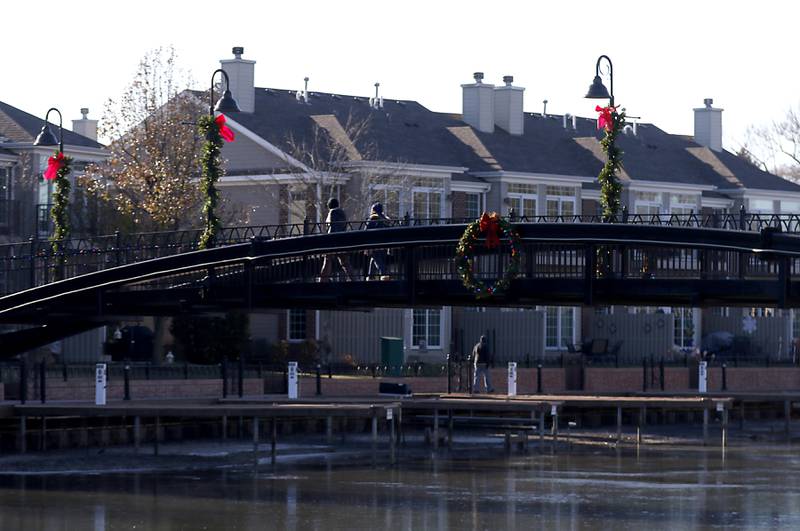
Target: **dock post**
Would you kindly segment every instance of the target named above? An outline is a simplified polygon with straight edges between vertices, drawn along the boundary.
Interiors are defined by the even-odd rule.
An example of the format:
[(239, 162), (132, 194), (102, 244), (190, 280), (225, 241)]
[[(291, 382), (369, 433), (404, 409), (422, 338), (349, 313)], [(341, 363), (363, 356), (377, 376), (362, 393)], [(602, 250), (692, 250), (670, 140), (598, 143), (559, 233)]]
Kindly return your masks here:
[(637, 425), (637, 434), (636, 438), (637, 442), (636, 441), (638, 447), (642, 442), (642, 430), (644, 423), (644, 419), (646, 414), (644, 407), (639, 407), (639, 413)]
[(254, 462), (257, 463), (258, 457), (259, 433), (259, 419), (255, 415), (252, 419), (252, 428), (253, 446)]
[(221, 424), (222, 431), (221, 436), (221, 442), (224, 443), (227, 439), (228, 423), (228, 419), (227, 415), (223, 415), (222, 417)]
[(744, 431), (745, 427), (745, 406), (743, 398), (740, 402), (740, 430)]
[(708, 445), (709, 431), (709, 413), (708, 408), (704, 406), (703, 411), (703, 445), (706, 446)]
[(723, 406), (722, 415), (722, 435), (721, 442), (723, 450), (727, 447), (728, 426), (728, 408)]
[(622, 437), (622, 410), (621, 406), (617, 406), (616, 410), (617, 428), (617, 444), (621, 443)]
[(787, 400), (784, 403), (784, 410), (785, 432), (787, 442), (791, 441), (790, 423), (791, 417), (791, 401)]
[(453, 432), (454, 422), (453, 417), (452, 410), (448, 410), (448, 436), (447, 434), (448, 442), (448, 449), (452, 449)]
[(271, 463), (273, 466), (276, 462), (277, 433), (277, 418), (273, 417), (271, 425)]
[(373, 407), (372, 416), (371, 428), (372, 440), (372, 448), (373, 454), (376, 452), (378, 435), (378, 424), (377, 409)]
[(438, 433), (439, 425), (439, 413), (438, 408), (434, 409), (433, 432), (433, 446), (434, 450), (438, 449), (439, 437), (439, 431)]
[(40, 451), (46, 451), (46, 424), (47, 420), (45, 416), (41, 417), (40, 436)]
[(537, 394), (541, 394), (543, 392), (542, 387), (542, 364), (540, 363), (538, 364), (537, 365)]
[(396, 464), (396, 454), (395, 423), (395, 418), (393, 414), (392, 417), (389, 421), (390, 429), (390, 464)]
[(138, 453), (140, 449), (141, 433), (141, 420), (140, 416), (135, 416), (134, 419), (133, 433), (134, 441), (134, 445), (135, 453)]
[(545, 425), (545, 411), (543, 407), (540, 412), (539, 419), (539, 431), (540, 447), (544, 445)]
[(159, 455), (159, 440), (160, 422), (160, 418), (156, 415), (154, 425), (154, 445), (153, 449), (154, 453), (154, 457)]
[(553, 416), (552, 428), (553, 442), (556, 443), (558, 442), (558, 424), (559, 414), (558, 407), (556, 407), (555, 412)]
[(333, 420), (331, 416), (327, 416), (326, 419), (326, 443), (330, 445), (333, 441)]
[(398, 408), (397, 421), (397, 441), (398, 445), (403, 445), (402, 419), (403, 418), (402, 411), (402, 405)]
[(26, 416), (22, 415), (20, 418), (19, 431), (20, 442), (19, 446), (20, 450), (20, 453), (26, 453), (27, 449), (27, 427)]

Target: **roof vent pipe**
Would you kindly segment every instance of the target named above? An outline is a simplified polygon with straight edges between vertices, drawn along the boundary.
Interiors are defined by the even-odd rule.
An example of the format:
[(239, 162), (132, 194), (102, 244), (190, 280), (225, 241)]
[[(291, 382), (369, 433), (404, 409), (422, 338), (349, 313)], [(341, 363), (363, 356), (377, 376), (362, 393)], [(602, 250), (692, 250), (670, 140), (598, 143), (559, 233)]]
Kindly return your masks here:
[(563, 128), (566, 129), (568, 128), (568, 119), (571, 119), (572, 127), (572, 129), (576, 129), (576, 117), (570, 113), (566, 113), (563, 117)]
[(542, 116), (546, 118), (547, 116), (547, 108), (548, 100), (546, 99), (544, 100), (543, 101), (543, 109)]

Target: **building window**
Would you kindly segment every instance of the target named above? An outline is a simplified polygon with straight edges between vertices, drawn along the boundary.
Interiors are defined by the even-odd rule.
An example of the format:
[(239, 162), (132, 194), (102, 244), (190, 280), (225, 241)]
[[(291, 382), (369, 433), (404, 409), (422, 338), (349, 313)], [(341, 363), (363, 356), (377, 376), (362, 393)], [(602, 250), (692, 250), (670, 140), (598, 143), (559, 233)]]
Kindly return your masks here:
[(441, 309), (414, 309), (412, 323), (412, 347), (419, 347), (424, 344), (426, 348), (441, 348)]
[(301, 189), (294, 189), (290, 188), (288, 192), (288, 224), (302, 224), (307, 216), (307, 210), (306, 191)]
[(303, 341), (307, 339), (307, 312), (303, 309), (292, 309), (288, 311), (287, 326), (287, 339), (290, 341)]
[(694, 213), (697, 209), (697, 205), (696, 196), (687, 194), (671, 194), (670, 199), (670, 213), (681, 215)]
[(750, 199), (748, 206), (749, 208), (747, 209), (749, 213), (760, 214), (772, 214), (774, 210), (774, 205), (772, 200), (766, 199)]
[(529, 184), (509, 183), (508, 189), (509, 208), (514, 210), (515, 214), (518, 216), (532, 217), (536, 216), (537, 198), (537, 186)]
[(694, 312), (692, 308), (672, 308), (674, 320), (674, 344), (679, 347), (686, 348), (694, 346)]
[(575, 189), (571, 187), (561, 186), (546, 186), (546, 216), (571, 216), (575, 215), (576, 206)]
[(465, 203), (465, 217), (469, 219), (476, 219), (480, 216), (482, 212), (481, 205), (481, 194), (477, 193), (467, 193)]
[(725, 317), (729, 317), (730, 315), (730, 307), (713, 307), (711, 310), (712, 315), (716, 316)]
[(757, 308), (749, 308), (748, 314), (753, 317), (773, 317), (776, 315), (775, 308), (765, 307), (761, 307)]
[(412, 215), (416, 219), (439, 219), (442, 215), (442, 202), (443, 194), (441, 189), (419, 188), (412, 189), (413, 209)]
[(574, 343), (575, 333), (575, 309), (571, 307), (561, 307), (549, 306), (545, 308), (545, 328), (546, 340), (545, 345), (547, 349), (563, 349), (567, 343)]
[(635, 214), (647, 216), (654, 215), (658, 215), (662, 205), (658, 192), (635, 192), (635, 201), (634, 210)]
[(373, 185), (370, 191), (370, 204), (366, 206), (368, 215), (370, 214), (369, 210), (372, 204), (379, 202), (384, 206), (384, 214), (391, 219), (398, 219), (402, 217), (401, 212), (401, 192), (402, 188), (400, 186), (386, 185)]

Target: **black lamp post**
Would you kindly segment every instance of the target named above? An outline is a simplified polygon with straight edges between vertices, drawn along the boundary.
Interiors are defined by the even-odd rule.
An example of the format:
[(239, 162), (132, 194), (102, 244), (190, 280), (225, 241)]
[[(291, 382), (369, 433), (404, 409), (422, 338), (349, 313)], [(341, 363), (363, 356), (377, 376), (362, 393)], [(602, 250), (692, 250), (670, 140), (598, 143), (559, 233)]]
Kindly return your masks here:
[[(240, 109), (230, 90), (230, 84), (228, 74), (222, 69), (217, 69), (212, 74), (211, 80), (210, 101), (209, 113), (212, 117), (215, 111), (220, 113), (233, 112), (240, 112)], [(225, 89), (220, 99), (214, 105), (214, 79), (217, 73), (221, 73), (225, 81)]]
[[(614, 106), (613, 84), (613, 66), (609, 57), (605, 55), (601, 55), (597, 60), (596, 67), (596, 74), (592, 83), (585, 97), (589, 99), (609, 99), (611, 108)], [(611, 90), (609, 91), (602, 82), (600, 74), (600, 67), (602, 59), (605, 59), (608, 63), (608, 72)]]
[[(34, 141), (33, 146), (59, 146), (59, 151), (63, 153), (63, 122), (61, 112), (56, 108), (50, 108), (47, 112), (44, 125)], [(59, 135), (57, 139), (51, 128), (48, 119), (51, 111), (58, 113), (59, 119)]]

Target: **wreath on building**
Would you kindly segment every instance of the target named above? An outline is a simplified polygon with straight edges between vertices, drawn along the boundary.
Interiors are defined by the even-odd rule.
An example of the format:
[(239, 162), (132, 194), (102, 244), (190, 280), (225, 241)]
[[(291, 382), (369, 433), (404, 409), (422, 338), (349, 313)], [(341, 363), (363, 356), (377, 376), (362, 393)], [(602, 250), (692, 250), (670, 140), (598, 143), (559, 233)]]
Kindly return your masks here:
[[(477, 299), (485, 299), (502, 293), (509, 288), (511, 282), (518, 274), (520, 267), (521, 238), (509, 221), (500, 217), (496, 212), (489, 214), (484, 212), (479, 219), (469, 224), (460, 239), (456, 249), (456, 267), (464, 285), (470, 292), (474, 293)], [(485, 236), (485, 248), (492, 249), (500, 246), (502, 238), (507, 238), (510, 246), (510, 261), (504, 272), (503, 276), (492, 283), (487, 283), (476, 277), (474, 269), (476, 249), (480, 246), (479, 240)]]

